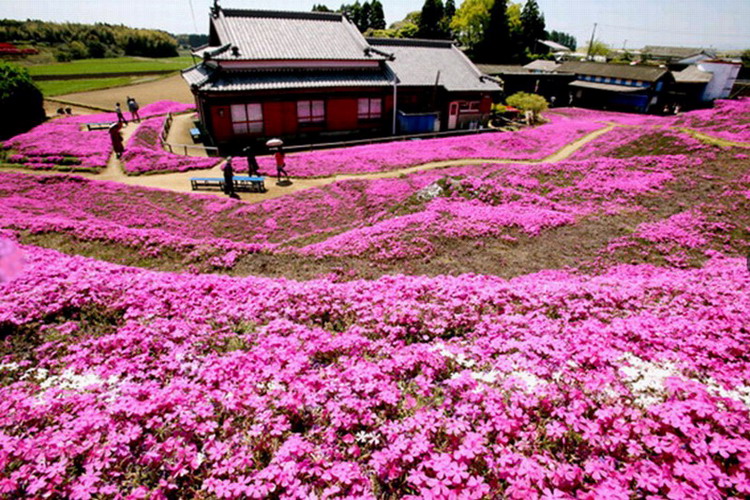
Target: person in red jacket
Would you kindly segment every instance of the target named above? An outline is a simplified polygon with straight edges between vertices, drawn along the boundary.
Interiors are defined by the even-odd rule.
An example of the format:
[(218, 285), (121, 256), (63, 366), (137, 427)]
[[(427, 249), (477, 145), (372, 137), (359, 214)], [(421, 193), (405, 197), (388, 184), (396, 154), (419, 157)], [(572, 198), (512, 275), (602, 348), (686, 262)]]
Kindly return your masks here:
[(274, 155), (275, 157), (277, 172), (277, 183), (280, 183), (282, 174), (283, 174), (287, 181), (289, 180), (289, 176), (285, 169), (285, 155), (281, 147), (279, 147)]

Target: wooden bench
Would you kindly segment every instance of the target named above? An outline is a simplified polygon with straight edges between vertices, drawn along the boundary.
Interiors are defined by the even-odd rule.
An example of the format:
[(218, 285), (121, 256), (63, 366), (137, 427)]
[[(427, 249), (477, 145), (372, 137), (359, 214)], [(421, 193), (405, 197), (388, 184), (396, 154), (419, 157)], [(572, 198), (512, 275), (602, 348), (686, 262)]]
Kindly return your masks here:
[[(234, 176), (233, 180), (234, 190), (238, 192), (256, 192), (261, 193), (266, 192), (265, 183), (265, 178), (258, 176)], [(224, 191), (224, 178), (190, 178), (191, 190), (215, 190)]]
[(88, 131), (94, 130), (98, 130), (107, 129), (116, 122), (109, 122), (107, 123), (103, 122), (99, 122), (97, 123), (88, 123), (87, 122), (86, 127)]
[(265, 178), (260, 176), (234, 176), (234, 183), (235, 191), (257, 192), (261, 193), (266, 192), (265, 183), (264, 184)]
[(189, 132), (194, 143), (202, 142), (201, 141), (201, 134), (202, 136), (200, 129), (196, 127), (189, 129)]
[(217, 190), (224, 191), (224, 182), (223, 178), (190, 178), (192, 190)]

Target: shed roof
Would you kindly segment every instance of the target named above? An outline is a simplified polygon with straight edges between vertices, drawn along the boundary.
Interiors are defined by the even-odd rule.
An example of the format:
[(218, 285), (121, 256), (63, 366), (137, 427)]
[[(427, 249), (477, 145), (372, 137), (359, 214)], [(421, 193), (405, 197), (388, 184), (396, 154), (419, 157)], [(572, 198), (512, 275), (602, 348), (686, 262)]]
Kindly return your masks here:
[(523, 66), (519, 65), (507, 65), (485, 64), (478, 64), (477, 68), (484, 73), (489, 75), (493, 75), (526, 74), (532, 74), (531, 70), (528, 69)]
[(495, 82), (485, 76), (452, 42), (434, 40), (388, 39), (368, 38), (367, 41), (377, 50), (391, 54), (395, 57), (386, 63), (399, 79), (399, 85), (408, 86), (433, 86), (437, 84), (452, 92), (469, 91), (500, 91), (501, 87)]
[(533, 71), (554, 72), (559, 68), (560, 64), (554, 61), (544, 60), (536, 60), (522, 67)]
[(711, 49), (684, 47), (660, 46), (646, 46), (640, 51), (644, 54), (648, 54), (654, 56), (666, 58), (683, 59), (699, 54), (705, 54), (713, 56), (716, 56), (716, 50)]
[(624, 85), (608, 84), (594, 82), (580, 81), (574, 81), (568, 84), (573, 87), (593, 89), (598, 90), (622, 93), (635, 93), (644, 91), (644, 89), (640, 87), (626, 86)]
[(568, 47), (552, 41), (546, 40), (538, 40), (538, 42), (548, 47), (552, 50), (556, 52), (572, 52), (572, 50)]
[(573, 73), (579, 75), (583, 75), (607, 77), (651, 82), (655, 82), (669, 73), (667, 69), (658, 67), (602, 63), (570, 61), (564, 63), (558, 68), (558, 72), (563, 73)]
[(678, 72), (672, 72), (676, 82), (681, 83), (707, 83), (711, 81), (713, 74), (702, 70), (697, 66), (692, 65)]
[(232, 92), (293, 89), (322, 89), (336, 87), (374, 87), (389, 86), (393, 84), (393, 78), (387, 71), (381, 70), (370, 71), (334, 69), (328, 70), (299, 70), (247, 71), (219, 71), (201, 64), (182, 72), (183, 78), (191, 85), (203, 91), (214, 92)]
[(355, 26), (341, 14), (335, 13), (224, 9), (217, 8), (211, 18), (211, 31), (215, 34), (214, 45), (195, 52), (202, 57), (207, 51), (217, 52), (217, 48), (225, 46), (238, 47), (237, 56), (230, 49), (211, 54), (212, 59), (223, 60), (383, 60), (382, 56), (366, 52), (368, 45)]

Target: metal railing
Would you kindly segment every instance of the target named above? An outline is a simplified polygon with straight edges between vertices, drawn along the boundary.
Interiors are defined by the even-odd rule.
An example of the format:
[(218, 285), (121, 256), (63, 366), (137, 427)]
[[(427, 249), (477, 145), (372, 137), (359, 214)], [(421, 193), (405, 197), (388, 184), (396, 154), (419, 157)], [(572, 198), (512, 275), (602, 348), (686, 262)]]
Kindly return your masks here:
[(186, 156), (190, 155), (189, 151), (196, 151), (203, 152), (208, 156), (218, 156), (218, 148), (209, 146), (188, 144), (172, 144), (166, 141), (172, 126), (174, 118), (171, 112), (169, 113), (165, 121), (159, 136), (161, 147), (173, 154), (182, 154)]

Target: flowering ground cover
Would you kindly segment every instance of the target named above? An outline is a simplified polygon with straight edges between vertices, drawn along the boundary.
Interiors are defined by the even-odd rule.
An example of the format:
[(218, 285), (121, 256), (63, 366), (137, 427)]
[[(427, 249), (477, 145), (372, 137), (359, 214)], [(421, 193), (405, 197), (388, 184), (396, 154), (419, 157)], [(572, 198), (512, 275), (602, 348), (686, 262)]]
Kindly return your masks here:
[(736, 100), (722, 100), (716, 101), (713, 108), (688, 112), (675, 118), (673, 125), (697, 130), (729, 141), (750, 143), (750, 97)]
[(484, 276), (426, 278), (399, 276), (345, 284), (153, 273), (27, 247), (26, 272), (4, 287), (0, 300), (0, 323), (3, 333), (0, 398), (0, 491), (7, 496), (54, 494), (70, 498), (125, 495), (144, 497), (192, 496), (309, 498), (350, 496), (431, 498), (504, 496), (515, 498), (741, 497), (750, 494), (750, 444), (748, 338), (750, 277), (740, 259), (714, 258), (701, 269), (685, 270), (620, 265), (597, 277), (556, 270), (507, 280)]
[(708, 145), (687, 134), (672, 129), (644, 127), (617, 127), (610, 132), (586, 144), (568, 159), (575, 160), (595, 159), (600, 157), (627, 158), (638, 156), (676, 155), (683, 154), (700, 153), (701, 158), (705, 158), (716, 150), (715, 146)]
[[(287, 155), (288, 170), (293, 177), (313, 177), (387, 171), (431, 162), (461, 159), (485, 159), (540, 160), (554, 153), (566, 145), (603, 126), (589, 120), (575, 120), (553, 115), (548, 124), (513, 132), (486, 133), (446, 138), (393, 142), (331, 150), (325, 150)], [(259, 165), (267, 172), (275, 172), (275, 165), (271, 157), (259, 158)]]
[[(36, 170), (52, 170), (98, 172), (105, 168), (112, 151), (111, 141), (106, 130), (85, 130), (85, 123), (98, 123), (117, 122), (116, 113), (101, 113), (52, 119), (36, 127), (27, 133), (19, 135), (4, 142), (2, 147), (8, 150), (6, 161), (11, 164)], [(181, 103), (162, 101), (145, 106), (139, 111), (142, 118), (187, 111), (192, 106)]]
[(159, 136), (166, 120), (165, 115), (145, 120), (131, 137), (126, 145), (122, 160), (123, 168), (126, 173), (134, 175), (149, 173), (157, 173), (182, 171), (211, 168), (219, 162), (220, 158), (205, 158), (177, 155), (164, 150), (161, 146)]

